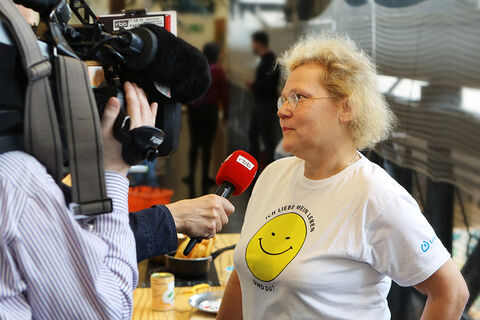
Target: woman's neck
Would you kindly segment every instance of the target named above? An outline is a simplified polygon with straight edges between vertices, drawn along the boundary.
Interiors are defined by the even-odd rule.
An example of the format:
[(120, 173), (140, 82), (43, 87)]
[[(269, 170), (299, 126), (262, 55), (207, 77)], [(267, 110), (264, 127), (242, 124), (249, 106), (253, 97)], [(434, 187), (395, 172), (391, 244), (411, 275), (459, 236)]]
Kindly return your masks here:
[(312, 152), (305, 157), (301, 157), (305, 160), (305, 165), (304, 174), (306, 178), (313, 180), (325, 179), (338, 173), (356, 161), (360, 158), (353, 145), (349, 145), (347, 146), (341, 146), (329, 147), (329, 150), (317, 150), (316, 152)]

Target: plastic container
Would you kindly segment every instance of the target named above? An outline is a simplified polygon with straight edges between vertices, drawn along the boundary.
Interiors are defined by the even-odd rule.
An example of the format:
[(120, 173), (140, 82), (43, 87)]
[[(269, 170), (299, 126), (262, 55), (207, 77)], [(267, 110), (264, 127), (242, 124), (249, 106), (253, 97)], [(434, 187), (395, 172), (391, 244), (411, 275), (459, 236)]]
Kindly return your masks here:
[(129, 211), (132, 212), (139, 211), (144, 209), (149, 208), (154, 205), (163, 204), (169, 204), (174, 193), (174, 191), (170, 189), (166, 189), (156, 188), (148, 186), (137, 186), (135, 187), (130, 187), (128, 200), (129, 202)]
[(174, 275), (170, 273), (162, 272), (160, 273), (153, 273), (150, 278), (152, 295), (151, 306), (152, 310), (159, 311), (166, 311), (174, 309)]

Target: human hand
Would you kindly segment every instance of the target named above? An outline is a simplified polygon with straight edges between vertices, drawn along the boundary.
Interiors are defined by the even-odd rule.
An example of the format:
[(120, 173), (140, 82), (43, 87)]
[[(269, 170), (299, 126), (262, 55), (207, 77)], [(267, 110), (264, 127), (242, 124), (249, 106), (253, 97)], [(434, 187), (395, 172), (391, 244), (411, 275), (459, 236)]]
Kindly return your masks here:
[(211, 194), (197, 198), (180, 201), (165, 205), (170, 211), (172, 215), (178, 232), (183, 233), (191, 237), (201, 237), (206, 239), (214, 237), (217, 232), (221, 231), (223, 225), (228, 224), (228, 216), (234, 212), (235, 208), (228, 200), (217, 195)]
[(35, 14), (33, 10), (25, 7), (21, 5), (17, 4), (16, 6), (28, 23), (32, 26), (36, 24), (36, 22), (38, 22), (35, 16)]
[(124, 86), (127, 108), (127, 112), (131, 119), (130, 131), (131, 130), (138, 127), (145, 126), (150, 126), (154, 127), (158, 108), (158, 104), (155, 102), (150, 105), (149, 104), (147, 97), (143, 89), (137, 86), (135, 83), (125, 82)]
[[(117, 98), (111, 97), (106, 104), (102, 120), (102, 133), (104, 148), (104, 169), (107, 171), (114, 171), (126, 176), (129, 166), (123, 159), (121, 155), (122, 151), (122, 144), (113, 136), (113, 129), (115, 121), (120, 111), (120, 103)], [(124, 88), (127, 106), (127, 112), (130, 116), (131, 120), (130, 130), (142, 126), (154, 126), (158, 105), (156, 102), (149, 105), (145, 92), (135, 84), (125, 81)]]

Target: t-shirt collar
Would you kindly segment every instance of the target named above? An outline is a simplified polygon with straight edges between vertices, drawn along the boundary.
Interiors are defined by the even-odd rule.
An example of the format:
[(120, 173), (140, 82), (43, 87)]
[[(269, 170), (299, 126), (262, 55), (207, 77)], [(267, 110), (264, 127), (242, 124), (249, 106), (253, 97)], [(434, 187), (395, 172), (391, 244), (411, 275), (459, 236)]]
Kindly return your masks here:
[(305, 166), (305, 161), (301, 159), (301, 164), (299, 167), (301, 178), (301, 183), (305, 186), (311, 188), (316, 188), (332, 184), (337, 182), (349, 175), (354, 171), (365, 163), (365, 161), (368, 161), (363, 154), (358, 151), (356, 152), (360, 155), (360, 159), (358, 160), (341, 171), (329, 177), (324, 179), (314, 180), (306, 178), (304, 174)]

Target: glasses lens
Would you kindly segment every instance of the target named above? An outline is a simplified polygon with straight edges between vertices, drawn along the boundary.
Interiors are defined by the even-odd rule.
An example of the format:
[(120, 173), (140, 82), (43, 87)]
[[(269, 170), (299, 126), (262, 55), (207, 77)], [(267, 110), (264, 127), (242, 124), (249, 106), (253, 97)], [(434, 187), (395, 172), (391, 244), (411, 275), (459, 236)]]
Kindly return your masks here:
[(289, 94), (288, 99), (288, 100), (291, 110), (295, 110), (297, 106), (298, 100), (298, 98), (296, 94), (292, 92), (292, 93)]
[(284, 101), (283, 97), (280, 96), (277, 101), (277, 109), (279, 109), (283, 106), (285, 99)]

